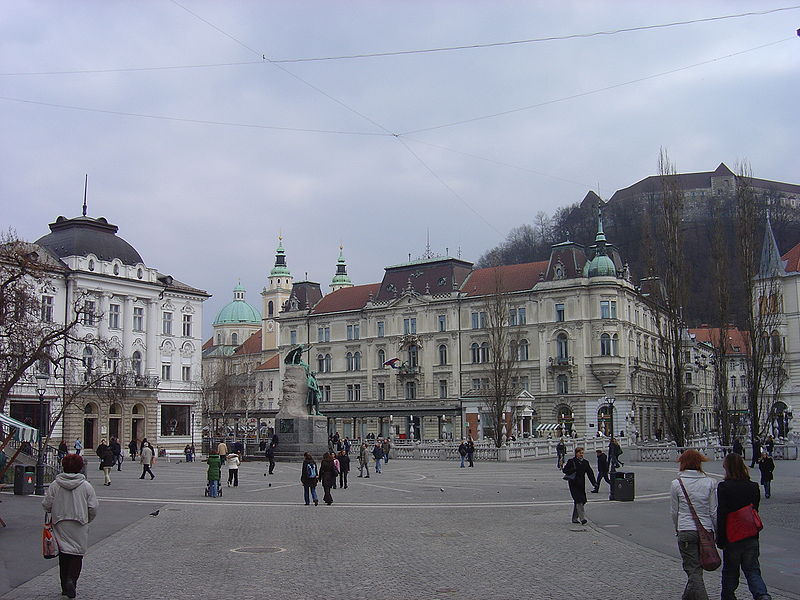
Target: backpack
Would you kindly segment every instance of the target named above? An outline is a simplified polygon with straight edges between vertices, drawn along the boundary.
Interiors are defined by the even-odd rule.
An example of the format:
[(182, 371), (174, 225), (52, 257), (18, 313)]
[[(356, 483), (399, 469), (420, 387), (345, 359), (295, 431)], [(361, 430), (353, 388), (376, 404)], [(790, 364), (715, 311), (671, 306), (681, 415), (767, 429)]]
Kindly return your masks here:
[(307, 474), (308, 478), (317, 478), (317, 469), (316, 464), (310, 462), (307, 466)]

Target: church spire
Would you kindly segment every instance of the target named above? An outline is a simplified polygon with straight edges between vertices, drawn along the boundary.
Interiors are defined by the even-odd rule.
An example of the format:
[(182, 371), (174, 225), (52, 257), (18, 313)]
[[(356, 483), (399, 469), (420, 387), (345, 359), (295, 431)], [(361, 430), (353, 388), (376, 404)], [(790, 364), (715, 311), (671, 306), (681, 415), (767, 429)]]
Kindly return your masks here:
[(347, 273), (345, 259), (343, 255), (343, 247), (340, 243), (340, 250), (339, 257), (337, 261), (337, 265), (336, 272), (331, 282), (331, 287), (332, 291), (347, 287), (352, 287), (353, 284)]
[(761, 255), (759, 274), (759, 278), (768, 278), (785, 274), (785, 264), (781, 257), (773, 232), (769, 213), (767, 213), (767, 217)]

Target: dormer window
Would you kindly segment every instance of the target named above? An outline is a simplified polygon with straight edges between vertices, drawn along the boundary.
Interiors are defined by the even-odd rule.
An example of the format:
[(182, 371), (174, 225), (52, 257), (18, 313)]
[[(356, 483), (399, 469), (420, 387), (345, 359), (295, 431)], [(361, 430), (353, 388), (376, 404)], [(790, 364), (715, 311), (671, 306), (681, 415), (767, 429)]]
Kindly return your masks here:
[(88, 263), (88, 268), (90, 271), (94, 271), (95, 267), (95, 263), (93, 259), (90, 259)]

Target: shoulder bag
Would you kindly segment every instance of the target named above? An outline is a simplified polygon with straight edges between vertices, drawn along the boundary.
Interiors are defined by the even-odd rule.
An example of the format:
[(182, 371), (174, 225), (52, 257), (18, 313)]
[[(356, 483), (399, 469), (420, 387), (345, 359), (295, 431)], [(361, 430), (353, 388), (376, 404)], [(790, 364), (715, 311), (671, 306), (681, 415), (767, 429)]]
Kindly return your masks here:
[(51, 559), (57, 557), (59, 553), (57, 542), (54, 536), (52, 523), (51, 520), (51, 513), (46, 513), (42, 534), (42, 551), (44, 559)]
[(726, 518), (726, 535), (728, 542), (735, 542), (752, 537), (757, 536), (759, 531), (763, 529), (763, 524), (758, 513), (752, 503), (746, 506), (728, 514)]
[(709, 531), (704, 528), (689, 497), (688, 493), (681, 479), (677, 478), (679, 482), (693, 518), (695, 522), (697, 530), (699, 542), (699, 554), (700, 564), (704, 571), (715, 571), (721, 564), (721, 559), (717, 550), (713, 531)]

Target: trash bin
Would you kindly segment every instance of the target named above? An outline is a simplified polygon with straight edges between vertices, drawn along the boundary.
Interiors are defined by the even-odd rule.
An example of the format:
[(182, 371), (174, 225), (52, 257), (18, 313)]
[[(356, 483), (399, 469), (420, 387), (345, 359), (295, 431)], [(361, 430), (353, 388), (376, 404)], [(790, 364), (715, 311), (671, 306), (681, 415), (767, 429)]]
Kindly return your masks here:
[(35, 466), (16, 465), (14, 468), (14, 476), (13, 493), (16, 495), (30, 495), (34, 493), (35, 485)]
[(633, 472), (622, 472), (618, 471), (612, 474), (611, 491), (611, 499), (617, 501), (633, 501), (635, 497), (635, 484)]

